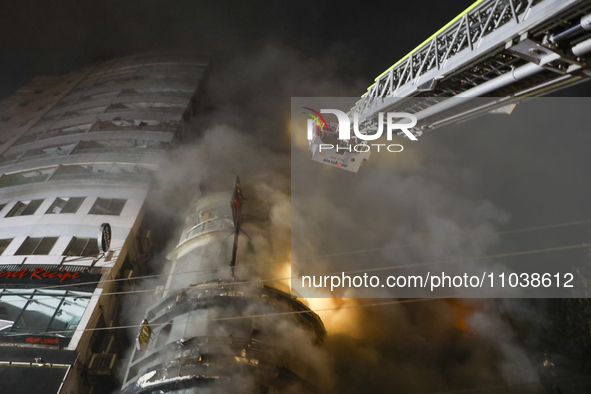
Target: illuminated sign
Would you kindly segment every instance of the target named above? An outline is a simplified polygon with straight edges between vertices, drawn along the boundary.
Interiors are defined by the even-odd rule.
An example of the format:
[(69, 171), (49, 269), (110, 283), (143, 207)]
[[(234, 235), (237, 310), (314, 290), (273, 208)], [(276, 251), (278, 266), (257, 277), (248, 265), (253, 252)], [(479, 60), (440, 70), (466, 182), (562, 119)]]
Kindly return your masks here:
[(48, 265), (41, 266), (37, 265), (4, 265), (0, 267), (0, 286), (6, 288), (42, 288), (46, 286), (54, 286), (67, 285), (71, 290), (86, 291), (92, 291), (97, 285), (102, 275), (102, 269), (96, 267)]
[(70, 272), (65, 270), (59, 271), (54, 271), (48, 270), (42, 267), (35, 267), (34, 269), (26, 268), (16, 271), (4, 271), (0, 272), (0, 278), (4, 277), (9, 278), (20, 278), (27, 277), (32, 279), (35, 278), (41, 279), (44, 278), (59, 278), (60, 282), (62, 282), (68, 278), (72, 278), (76, 279), (80, 277), (81, 272)]
[(64, 347), (68, 345), (71, 339), (72, 338), (66, 337), (58, 337), (46, 335), (28, 335), (0, 335), (0, 343), (34, 344), (39, 345), (39, 344), (46, 345)]
[(59, 340), (58, 338), (46, 337), (27, 337), (25, 341), (26, 343), (43, 344), (52, 344), (59, 345)]

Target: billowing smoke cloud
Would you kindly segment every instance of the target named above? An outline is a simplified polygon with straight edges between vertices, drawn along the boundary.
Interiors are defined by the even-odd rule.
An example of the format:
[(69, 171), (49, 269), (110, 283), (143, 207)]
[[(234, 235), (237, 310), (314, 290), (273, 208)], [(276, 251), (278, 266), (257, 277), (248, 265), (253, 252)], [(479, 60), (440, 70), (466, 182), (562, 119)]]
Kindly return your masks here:
[[(291, 220), (298, 222), (308, 235), (294, 238), (308, 240), (297, 247), (303, 258), (339, 248), (332, 235), (315, 233), (316, 223), (329, 219), (330, 213), (338, 212), (339, 233), (355, 250), (367, 245), (392, 245), (439, 239), (455, 235), (493, 232), (508, 219), (507, 215), (479, 196), (469, 185), (479, 182), (474, 172), (456, 167), (451, 153), (436, 150), (426, 142), (420, 147), (425, 153), (413, 152), (395, 166), (381, 159), (372, 161), (373, 169), (356, 175), (357, 189), (342, 188), (349, 198), (344, 202), (322, 200), (322, 190), (310, 188), (304, 205), (312, 210), (295, 204), (292, 218), (290, 195), (291, 186), (289, 114), (291, 96), (353, 96), (364, 90), (365, 82), (340, 80), (334, 71), (338, 62), (332, 58), (305, 59), (293, 50), (273, 47), (252, 56), (217, 65), (207, 85), (208, 109), (207, 128), (194, 143), (177, 148), (159, 177), (154, 200), (162, 214), (177, 217), (177, 226), (185, 214), (174, 209), (187, 206), (201, 182), (211, 182), (230, 189), (236, 175), (241, 177), (247, 202), (265, 212), (266, 220), (245, 226), (246, 236), (241, 237), (240, 265), (284, 262), (290, 260)], [(439, 300), (366, 308), (349, 308), (376, 300), (334, 299), (309, 300), (313, 308), (337, 308), (333, 311), (319, 312), (330, 332), (321, 350), (307, 350), (309, 359), (321, 359), (330, 372), (330, 386), (324, 392), (345, 393), (427, 393), (520, 383), (535, 380), (535, 374), (524, 352), (517, 346), (509, 328), (502, 321), (492, 302), (464, 300)], [(417, 250), (396, 250), (396, 262), (443, 259), (464, 254), (476, 257), (483, 254), (499, 240), (493, 237), (433, 244)], [(368, 199), (384, 213), (361, 222), (354, 220), (346, 213)], [(288, 264), (272, 264), (248, 273), (264, 279), (290, 276)], [(310, 259), (309, 263), (328, 272), (340, 270), (332, 259)], [(303, 266), (299, 265), (292, 275), (297, 275)], [(178, 241), (173, 235), (169, 247)], [(278, 288), (287, 283), (275, 282)]]

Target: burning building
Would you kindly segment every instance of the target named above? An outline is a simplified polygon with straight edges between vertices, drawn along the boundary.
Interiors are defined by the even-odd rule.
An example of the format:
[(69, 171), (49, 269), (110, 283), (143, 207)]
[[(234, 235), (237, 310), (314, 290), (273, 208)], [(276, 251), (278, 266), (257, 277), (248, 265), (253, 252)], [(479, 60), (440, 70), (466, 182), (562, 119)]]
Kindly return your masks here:
[(123, 393), (173, 393), (177, 394), (204, 393), (314, 393), (320, 369), (312, 359), (315, 346), (326, 334), (320, 318), (303, 303), (290, 295), (261, 281), (260, 269), (269, 270), (265, 264), (241, 264), (240, 252), (249, 247), (249, 223), (256, 222), (260, 225), (266, 220), (254, 199), (244, 200), (239, 179), (232, 194), (219, 188), (209, 187), (198, 195), (192, 206), (178, 243), (168, 256), (171, 263), (163, 297), (147, 311), (125, 378)]
[(112, 330), (104, 329), (116, 325), (121, 299), (113, 294), (123, 282), (114, 280), (135, 276), (150, 248), (150, 223), (145, 220), (145, 201), (152, 179), (168, 149), (181, 139), (186, 121), (192, 114), (199, 84), (206, 70), (206, 62), (192, 55), (146, 54), (107, 61), (63, 76), (37, 78), (0, 103), (0, 371), (3, 378), (2, 391), (13, 393), (89, 393), (97, 390), (98, 376), (109, 375), (116, 364), (117, 343)]
[(124, 392), (214, 392), (240, 387), (243, 392), (312, 392), (318, 370), (310, 356), (325, 333), (321, 320), (306, 306), (287, 292), (262, 284), (260, 272), (269, 269), (263, 264), (257, 268), (242, 262), (241, 251), (249, 248), (249, 236), (239, 236), (253, 223), (264, 225), (265, 218), (252, 202), (244, 203), (239, 183), (231, 198), (231, 186), (200, 185), (178, 245), (169, 253), (170, 264), (159, 261), (168, 276), (143, 319), (140, 337), (126, 369), (122, 363), (124, 330), (117, 329), (124, 299), (134, 277), (146, 272), (146, 262), (152, 246), (151, 228), (155, 225), (146, 214), (149, 191), (169, 149), (190, 139), (196, 119), (200, 88), (208, 64), (193, 54), (140, 54), (104, 62), (63, 76), (37, 78), (0, 103), (0, 365), (4, 391), (12, 393), (72, 394), (109, 393), (116, 387), (112, 377), (117, 366), (125, 368)]

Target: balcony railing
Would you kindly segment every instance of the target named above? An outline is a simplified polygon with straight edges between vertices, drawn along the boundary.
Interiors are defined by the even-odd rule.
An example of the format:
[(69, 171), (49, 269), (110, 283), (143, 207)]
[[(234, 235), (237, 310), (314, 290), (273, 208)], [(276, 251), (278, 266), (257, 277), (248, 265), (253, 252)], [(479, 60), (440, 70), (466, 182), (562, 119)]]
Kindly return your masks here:
[(191, 238), (200, 234), (206, 233), (218, 230), (224, 228), (230, 228), (234, 227), (233, 223), (229, 219), (219, 218), (213, 218), (200, 223), (196, 225), (189, 229), (186, 233), (186, 239)]

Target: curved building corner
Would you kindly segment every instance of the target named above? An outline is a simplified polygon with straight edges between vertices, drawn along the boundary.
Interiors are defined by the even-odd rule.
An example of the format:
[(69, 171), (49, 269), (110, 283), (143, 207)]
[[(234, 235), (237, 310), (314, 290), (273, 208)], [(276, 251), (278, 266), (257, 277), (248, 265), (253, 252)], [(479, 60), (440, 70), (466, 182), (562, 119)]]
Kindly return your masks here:
[(247, 267), (241, 268), (241, 249), (237, 239), (252, 216), (243, 214), (243, 210), (248, 210), (248, 203), (243, 203), (240, 185), (237, 181), (234, 193), (218, 192), (201, 195), (194, 202), (177, 246), (169, 254), (170, 268), (162, 299), (147, 310), (137, 344), (128, 367), (122, 393), (128, 394), (151, 393), (191, 394), (238, 393), (318, 393), (319, 371), (312, 361), (326, 332), (319, 317), (301, 302), (287, 293), (266, 285)]

